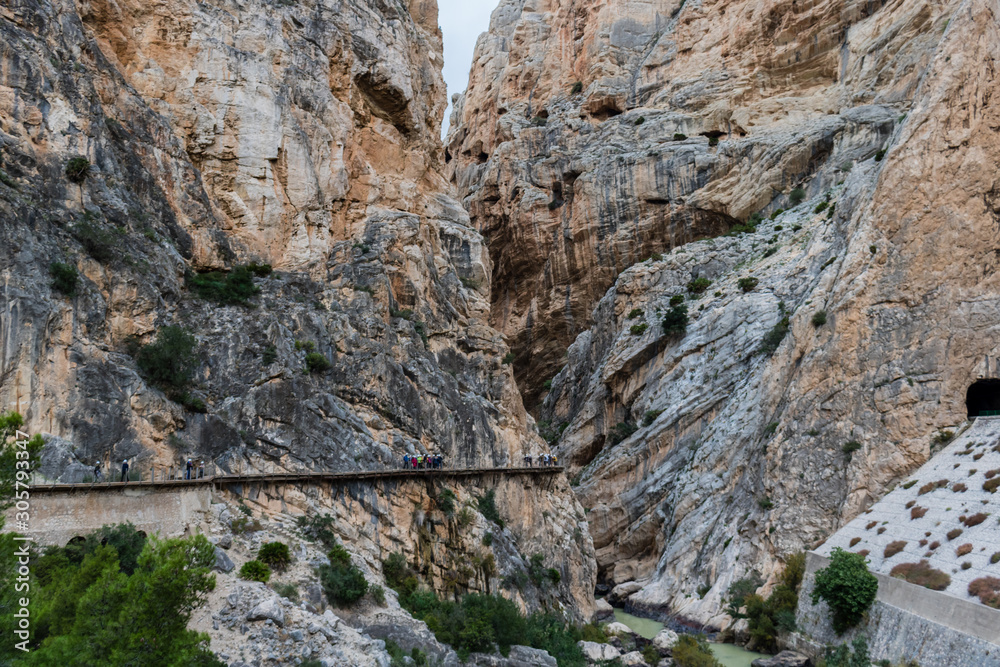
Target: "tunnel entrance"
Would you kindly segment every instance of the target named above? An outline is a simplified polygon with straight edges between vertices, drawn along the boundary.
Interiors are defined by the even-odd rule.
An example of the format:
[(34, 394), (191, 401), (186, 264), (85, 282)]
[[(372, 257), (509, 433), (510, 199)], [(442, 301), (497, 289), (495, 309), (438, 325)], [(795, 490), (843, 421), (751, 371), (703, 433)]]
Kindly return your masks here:
[(966, 402), (969, 418), (980, 416), (1000, 416), (1000, 379), (991, 378), (978, 380), (969, 387), (967, 391)]

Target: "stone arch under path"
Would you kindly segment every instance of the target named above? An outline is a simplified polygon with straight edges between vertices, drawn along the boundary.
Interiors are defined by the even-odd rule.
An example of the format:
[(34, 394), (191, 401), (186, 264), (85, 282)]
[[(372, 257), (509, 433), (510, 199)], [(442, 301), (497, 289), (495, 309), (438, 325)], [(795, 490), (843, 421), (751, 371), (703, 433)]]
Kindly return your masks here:
[(969, 418), (980, 416), (993, 415), (1000, 416), (1000, 378), (988, 378), (978, 380), (968, 387), (966, 398), (966, 402)]

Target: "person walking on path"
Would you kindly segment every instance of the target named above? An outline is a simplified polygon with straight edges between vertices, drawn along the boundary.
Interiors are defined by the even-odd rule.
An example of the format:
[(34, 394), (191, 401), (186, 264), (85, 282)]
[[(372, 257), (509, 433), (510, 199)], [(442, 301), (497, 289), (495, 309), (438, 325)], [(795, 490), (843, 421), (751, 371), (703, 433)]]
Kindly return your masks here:
[(99, 483), (101, 475), (101, 470), (100, 461), (94, 465), (94, 481)]
[(127, 458), (123, 460), (122, 466), (121, 481), (122, 482), (127, 484), (128, 478), (129, 462)]
[(186, 462), (186, 466), (185, 479), (190, 481), (193, 465), (192, 461), (189, 457)]
[(409, 455), (404, 455), (403, 460), (403, 467), (404, 469), (409, 468), (410, 460), (410, 459)]

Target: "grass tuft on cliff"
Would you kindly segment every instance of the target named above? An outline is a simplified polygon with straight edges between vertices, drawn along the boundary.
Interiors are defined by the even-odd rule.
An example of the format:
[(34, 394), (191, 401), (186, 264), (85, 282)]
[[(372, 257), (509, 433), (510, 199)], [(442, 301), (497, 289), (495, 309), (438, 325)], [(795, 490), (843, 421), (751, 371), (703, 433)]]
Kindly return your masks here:
[(262, 266), (270, 267), (266, 265), (254, 265), (250, 266), (238, 266), (228, 273), (213, 271), (205, 273), (188, 273), (186, 280), (187, 286), (197, 297), (223, 305), (249, 305), (249, 299), (258, 294), (260, 290), (253, 282), (254, 275), (259, 275)]

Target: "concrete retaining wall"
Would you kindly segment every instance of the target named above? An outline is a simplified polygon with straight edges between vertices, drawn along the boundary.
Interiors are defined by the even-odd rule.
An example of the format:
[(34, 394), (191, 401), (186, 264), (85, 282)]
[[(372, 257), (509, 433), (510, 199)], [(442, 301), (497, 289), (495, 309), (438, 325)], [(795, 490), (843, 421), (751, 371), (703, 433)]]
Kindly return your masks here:
[(146, 488), (126, 486), (98, 491), (89, 491), (85, 489), (32, 493), (30, 500), (30, 518), (28, 530), (19, 530), (15, 523), (12, 509), (7, 515), (6, 529), (30, 535), (38, 544), (63, 546), (74, 537), (84, 535), (106, 524), (116, 524), (128, 521), (148, 534), (158, 533), (166, 538), (181, 535), (189, 528), (194, 529), (201, 521), (211, 502), (212, 488), (209, 484), (177, 488)]
[(967, 601), (876, 573), (879, 586), (877, 598), (865, 622), (839, 637), (832, 630), (829, 609), (824, 601), (813, 606), (810, 599), (816, 571), (829, 565), (828, 559), (810, 551), (807, 555), (806, 572), (801, 589), (797, 618), (799, 631), (814, 642), (822, 644), (837, 644), (849, 642), (861, 634), (868, 639), (872, 660), (888, 659), (894, 663), (915, 660), (923, 667), (1000, 667), (1000, 612), (976, 602)]

